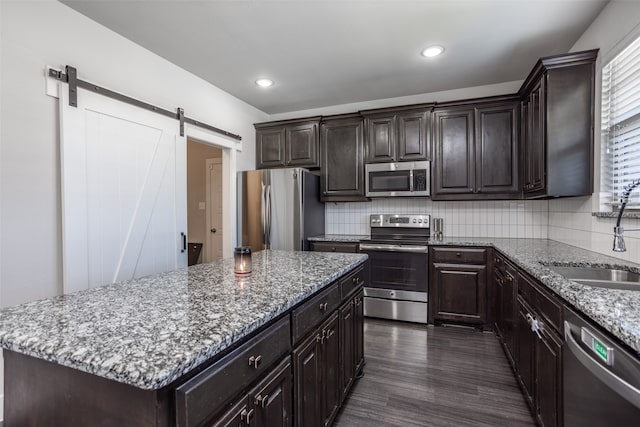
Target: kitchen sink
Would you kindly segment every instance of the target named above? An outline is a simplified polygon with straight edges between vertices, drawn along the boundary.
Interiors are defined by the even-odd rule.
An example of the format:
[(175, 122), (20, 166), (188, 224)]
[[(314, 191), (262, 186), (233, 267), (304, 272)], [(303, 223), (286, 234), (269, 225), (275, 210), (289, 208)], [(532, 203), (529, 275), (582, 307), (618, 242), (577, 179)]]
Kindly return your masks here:
[(551, 270), (563, 276), (568, 279), (588, 286), (613, 289), (634, 290), (640, 291), (640, 274), (624, 270), (618, 269), (587, 267), (574, 267), (552, 266), (546, 266)]

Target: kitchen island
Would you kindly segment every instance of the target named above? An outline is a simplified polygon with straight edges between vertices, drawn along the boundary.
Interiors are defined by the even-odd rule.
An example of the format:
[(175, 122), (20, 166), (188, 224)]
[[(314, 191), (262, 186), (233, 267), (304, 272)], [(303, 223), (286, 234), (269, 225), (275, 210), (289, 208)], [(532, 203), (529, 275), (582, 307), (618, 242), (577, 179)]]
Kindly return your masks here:
[[(198, 425), (227, 417), (237, 409), (236, 419), (253, 425), (254, 417), (268, 424), (271, 416), (288, 425), (306, 412), (332, 419), (362, 366), (362, 315), (358, 313), (366, 255), (276, 251), (262, 251), (253, 254), (253, 271), (249, 277), (238, 278), (233, 272), (233, 260), (227, 259), (12, 307), (0, 312), (0, 344), (5, 350), (5, 424), (10, 425)], [(249, 389), (264, 380), (282, 380), (278, 396), (249, 396)], [(315, 392), (316, 407), (300, 407), (291, 412), (291, 389), (281, 375), (294, 382), (293, 403)], [(314, 371), (310, 373), (309, 360), (296, 359), (301, 347), (314, 349)], [(316, 389), (310, 390), (311, 385), (297, 380), (316, 382)], [(336, 378), (330, 385), (324, 380), (331, 376)]]

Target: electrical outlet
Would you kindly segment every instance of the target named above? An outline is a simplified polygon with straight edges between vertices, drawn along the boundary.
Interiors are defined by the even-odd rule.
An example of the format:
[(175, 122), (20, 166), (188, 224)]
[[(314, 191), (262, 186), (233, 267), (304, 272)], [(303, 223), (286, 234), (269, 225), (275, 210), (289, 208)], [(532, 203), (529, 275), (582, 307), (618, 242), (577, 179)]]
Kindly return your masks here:
[(206, 203), (204, 202), (199, 202), (199, 210), (206, 210)]

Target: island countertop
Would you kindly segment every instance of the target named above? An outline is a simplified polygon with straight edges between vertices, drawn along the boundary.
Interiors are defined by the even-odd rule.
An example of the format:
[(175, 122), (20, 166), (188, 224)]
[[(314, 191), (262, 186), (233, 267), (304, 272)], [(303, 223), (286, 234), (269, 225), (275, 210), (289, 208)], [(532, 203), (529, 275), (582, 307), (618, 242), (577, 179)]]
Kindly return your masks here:
[(233, 273), (233, 259), (227, 259), (115, 284), (107, 285), (50, 299), (31, 302), (0, 311), (0, 345), (5, 349), (31, 356), (147, 390), (162, 388), (234, 344), (346, 273), (366, 261), (367, 256), (362, 254), (274, 251), (261, 251), (253, 254), (253, 271), (249, 277), (240, 279)]

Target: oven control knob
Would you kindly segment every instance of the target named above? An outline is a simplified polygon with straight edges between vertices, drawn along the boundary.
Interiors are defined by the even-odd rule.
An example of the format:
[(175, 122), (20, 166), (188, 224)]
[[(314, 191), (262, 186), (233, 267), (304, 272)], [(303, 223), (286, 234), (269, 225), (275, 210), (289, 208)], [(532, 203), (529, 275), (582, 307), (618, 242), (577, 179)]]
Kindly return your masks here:
[(418, 219), (418, 223), (422, 223), (422, 219)]
[(413, 223), (416, 223), (416, 219), (413, 219)]

